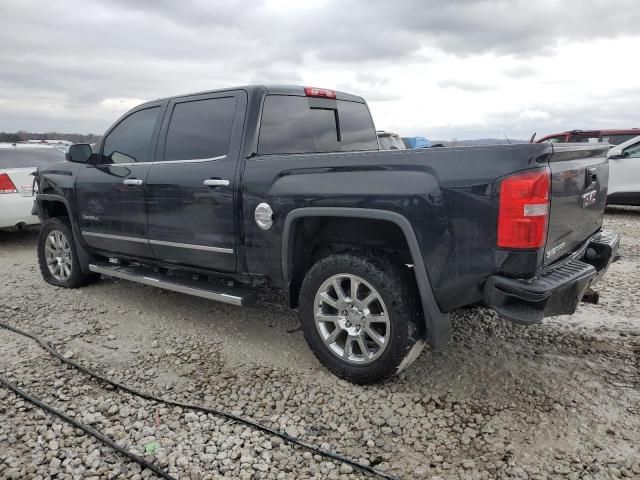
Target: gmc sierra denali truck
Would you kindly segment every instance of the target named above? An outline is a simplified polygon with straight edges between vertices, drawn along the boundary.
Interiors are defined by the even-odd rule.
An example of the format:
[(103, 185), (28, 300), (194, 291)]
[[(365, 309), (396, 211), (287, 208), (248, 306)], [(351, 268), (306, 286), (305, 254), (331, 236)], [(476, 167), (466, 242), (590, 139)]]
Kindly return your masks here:
[(291, 308), (298, 307), (306, 341), (321, 363), (337, 375), (357, 383), (377, 382), (403, 369), (417, 357), (426, 342), (437, 349), (451, 339), (449, 311), (468, 305), (487, 305), (507, 320), (532, 325), (547, 316), (573, 313), (583, 297), (593, 300), (596, 293), (589, 289), (617, 255), (619, 235), (601, 230), (608, 182), (607, 146), (534, 144), (381, 151), (367, 103), (360, 97), (319, 88), (252, 86), (161, 99), (138, 106), (121, 117), (94, 146), (72, 145), (65, 162), (40, 169), (36, 176), (38, 191), (34, 208), (43, 223), (38, 244), (39, 267), (46, 282), (73, 289), (106, 275), (238, 305), (254, 301), (256, 288), (269, 285), (287, 291)]

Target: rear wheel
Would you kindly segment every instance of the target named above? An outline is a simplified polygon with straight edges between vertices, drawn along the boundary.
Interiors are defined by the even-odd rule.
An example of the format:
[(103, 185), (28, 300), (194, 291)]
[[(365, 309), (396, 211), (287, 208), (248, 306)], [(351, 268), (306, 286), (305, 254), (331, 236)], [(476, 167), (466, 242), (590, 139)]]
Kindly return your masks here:
[(98, 280), (100, 275), (94, 274), (84, 274), (80, 268), (71, 226), (66, 218), (56, 217), (47, 220), (42, 226), (38, 237), (38, 260), (41, 273), (45, 281), (54, 285), (67, 288), (76, 288)]
[(305, 338), (317, 358), (333, 373), (352, 382), (364, 384), (380, 381), (398, 372), (417, 357), (423, 345), (420, 333), (415, 285), (409, 270), (394, 259), (383, 254), (347, 253), (326, 257), (317, 262), (308, 272), (303, 283), (300, 296), (300, 311)]

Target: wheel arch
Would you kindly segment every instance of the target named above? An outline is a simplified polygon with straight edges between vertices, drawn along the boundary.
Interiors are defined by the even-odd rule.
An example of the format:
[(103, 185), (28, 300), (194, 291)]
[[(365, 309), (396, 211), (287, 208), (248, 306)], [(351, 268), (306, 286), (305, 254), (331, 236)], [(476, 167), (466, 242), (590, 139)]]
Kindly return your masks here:
[(67, 216), (72, 221), (70, 208), (67, 201), (64, 197), (56, 195), (42, 194), (36, 197), (35, 203), (37, 206), (37, 213), (41, 221), (56, 217)]
[(69, 220), (72, 230), (74, 238), (73, 238), (81, 269), (84, 274), (91, 274), (88, 265), (95, 258), (87, 249), (83, 243), (81, 233), (76, 221), (72, 213), (71, 207), (67, 199), (62, 196), (49, 194), (38, 194), (35, 201), (37, 208), (37, 213), (42, 223), (51, 218), (66, 216)]
[(290, 304), (295, 306), (297, 302), (297, 294), (306, 268), (295, 269), (296, 255), (301, 247), (301, 239), (296, 239), (296, 234), (301, 233), (298, 227), (300, 220), (316, 217), (350, 218), (388, 222), (398, 228), (406, 243), (414, 268), (415, 279), (419, 290), (427, 335), (427, 339), (432, 348), (439, 348), (445, 345), (451, 339), (451, 322), (448, 314), (441, 311), (435, 298), (418, 241), (413, 228), (407, 218), (398, 213), (386, 210), (338, 207), (305, 207), (292, 210), (285, 218), (283, 230), (281, 259), (283, 280), (288, 284)]

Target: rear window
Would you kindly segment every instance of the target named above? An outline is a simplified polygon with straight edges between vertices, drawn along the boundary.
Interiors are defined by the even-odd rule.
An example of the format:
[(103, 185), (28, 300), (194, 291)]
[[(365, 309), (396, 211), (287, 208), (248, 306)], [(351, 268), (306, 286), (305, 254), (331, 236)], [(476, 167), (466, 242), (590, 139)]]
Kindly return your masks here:
[(258, 151), (262, 154), (303, 153), (372, 150), (378, 150), (378, 142), (371, 116), (365, 104), (347, 101), (296, 96), (268, 95), (265, 100), (260, 129)]
[(50, 164), (63, 161), (65, 160), (65, 153), (61, 148), (53, 147), (35, 147), (19, 145), (15, 147), (11, 146), (5, 147), (0, 145), (0, 169), (13, 168), (44, 167)]

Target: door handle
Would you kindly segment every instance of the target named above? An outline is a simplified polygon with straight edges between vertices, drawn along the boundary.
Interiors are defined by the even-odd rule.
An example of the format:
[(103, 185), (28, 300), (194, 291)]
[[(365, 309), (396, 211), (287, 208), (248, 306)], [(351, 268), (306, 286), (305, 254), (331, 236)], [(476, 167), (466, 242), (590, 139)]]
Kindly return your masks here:
[(203, 184), (206, 186), (212, 187), (223, 186), (227, 186), (230, 184), (229, 180), (223, 179), (206, 179), (208, 180), (204, 180)]
[(125, 185), (132, 186), (139, 186), (143, 185), (143, 181), (139, 179), (135, 179), (131, 178), (133, 179), (127, 179), (123, 180), (123, 184)]

